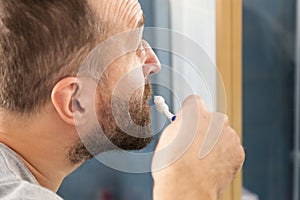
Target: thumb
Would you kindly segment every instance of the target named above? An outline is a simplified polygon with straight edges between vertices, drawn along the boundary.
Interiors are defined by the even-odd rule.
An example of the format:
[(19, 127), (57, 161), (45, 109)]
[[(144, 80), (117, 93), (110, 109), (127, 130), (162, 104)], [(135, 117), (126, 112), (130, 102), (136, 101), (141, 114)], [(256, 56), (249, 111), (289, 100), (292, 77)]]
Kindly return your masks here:
[(191, 118), (197, 116), (195, 115), (199, 115), (199, 112), (204, 111), (206, 112), (207, 110), (204, 102), (200, 96), (194, 95), (189, 95), (184, 101), (180, 110), (177, 114), (176, 116), (176, 120), (181, 120), (184, 115), (187, 118)]

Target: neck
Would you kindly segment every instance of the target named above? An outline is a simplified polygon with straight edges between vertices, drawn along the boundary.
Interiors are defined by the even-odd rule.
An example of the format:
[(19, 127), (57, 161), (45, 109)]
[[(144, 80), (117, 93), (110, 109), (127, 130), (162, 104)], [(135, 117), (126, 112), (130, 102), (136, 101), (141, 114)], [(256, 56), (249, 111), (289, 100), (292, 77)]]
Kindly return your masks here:
[[(16, 119), (8, 120), (7, 116), (4, 118), (0, 116), (0, 142), (6, 145), (18, 154), (20, 158), (31, 172), (41, 186), (49, 189), (55, 192), (57, 191), (64, 178), (70, 173), (75, 170), (78, 166), (72, 166), (67, 158), (68, 152), (68, 147), (76, 140), (74, 134), (72, 134), (72, 127), (61, 127), (59, 121), (54, 121), (58, 119), (48, 114), (49, 115), (41, 116), (38, 118), (30, 120), (31, 122), (29, 126), (28, 123), (23, 123), (22, 120)], [(58, 124), (57, 128), (51, 127), (47, 124)], [(65, 130), (62, 134), (61, 130)]]

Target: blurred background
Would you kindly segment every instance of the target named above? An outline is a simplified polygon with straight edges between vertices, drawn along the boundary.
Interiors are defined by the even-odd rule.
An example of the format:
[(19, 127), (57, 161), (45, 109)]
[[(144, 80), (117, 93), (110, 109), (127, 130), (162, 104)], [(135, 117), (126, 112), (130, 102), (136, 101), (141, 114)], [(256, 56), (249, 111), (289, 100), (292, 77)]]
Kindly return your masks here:
[[(293, 158), (297, 159), (293, 152), (295, 136), (294, 123), (300, 123), (294, 119), (296, 109), (294, 100), (295, 98), (295, 82), (296, 64), (295, 60), (296, 42), (296, 29), (297, 9), (296, 0), (243, 0), (243, 119), (243, 129), (244, 143), (247, 155), (243, 173), (244, 177), (244, 185), (251, 190), (258, 194), (259, 198), (263, 200), (298, 199), (293, 197), (293, 192), (299, 192), (299, 183), (294, 183), (294, 166)], [(298, 191), (292, 191), (296, 188)]]
[[(299, 63), (296, 55), (298, 51), (297, 22), (297, 0), (243, 0), (243, 95), (243, 139), (247, 157), (243, 170), (243, 200), (299, 200), (299, 136), (297, 111), (299, 111), (297, 94), (299, 83), (297, 83), (297, 67)], [(66, 178), (58, 193), (66, 200), (152, 200), (152, 178), (149, 173), (139, 174), (133, 174), (120, 172), (105, 166), (93, 158), (72, 174)], [(186, 35), (197, 43), (206, 51), (212, 62), (216, 62), (216, 12), (214, 0), (140, 0), (146, 17), (146, 27), (158, 27), (174, 29)], [(167, 52), (155, 49), (163, 65), (171, 66), (180, 73), (188, 74), (174, 55)], [(153, 85), (155, 94), (162, 94), (173, 111), (179, 110), (171, 90), (158, 85)], [(163, 70), (159, 75), (153, 77), (154, 82), (163, 79), (173, 87), (180, 87), (180, 83), (176, 82), (171, 74)], [(152, 125), (158, 133), (162, 130), (162, 117), (153, 112), (153, 119)], [(210, 88), (218, 87), (214, 84), (217, 75), (211, 72), (209, 79)], [(157, 141), (157, 135), (155, 141), (143, 151), (152, 151)], [(167, 37), (167, 41), (171, 48), (174, 41)], [(200, 71), (204, 69), (198, 66)], [(193, 81), (197, 86), (197, 80)], [(210, 91), (213, 93), (218, 89)], [(150, 161), (146, 165), (151, 165)]]

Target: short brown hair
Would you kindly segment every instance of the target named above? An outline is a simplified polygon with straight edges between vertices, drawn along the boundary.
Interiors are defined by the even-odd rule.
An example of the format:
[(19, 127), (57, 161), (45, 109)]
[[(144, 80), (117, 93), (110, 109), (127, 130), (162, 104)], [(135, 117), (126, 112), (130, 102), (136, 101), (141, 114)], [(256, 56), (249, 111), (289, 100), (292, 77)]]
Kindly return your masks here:
[(56, 82), (65, 76), (75, 73), (80, 64), (89, 51), (95, 46), (96, 18), (86, 0), (0, 0), (0, 108), (21, 113), (30, 113), (46, 103), (50, 98), (52, 89)]

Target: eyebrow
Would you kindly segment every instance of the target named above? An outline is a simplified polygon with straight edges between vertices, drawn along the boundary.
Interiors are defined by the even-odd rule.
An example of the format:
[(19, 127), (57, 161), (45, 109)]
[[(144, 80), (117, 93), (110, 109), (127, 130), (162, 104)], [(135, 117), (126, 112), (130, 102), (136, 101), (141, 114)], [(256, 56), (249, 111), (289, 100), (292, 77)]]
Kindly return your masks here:
[(144, 14), (143, 14), (137, 25), (137, 28), (139, 28), (145, 25), (145, 18)]

